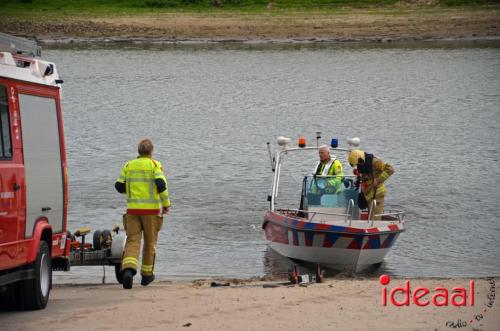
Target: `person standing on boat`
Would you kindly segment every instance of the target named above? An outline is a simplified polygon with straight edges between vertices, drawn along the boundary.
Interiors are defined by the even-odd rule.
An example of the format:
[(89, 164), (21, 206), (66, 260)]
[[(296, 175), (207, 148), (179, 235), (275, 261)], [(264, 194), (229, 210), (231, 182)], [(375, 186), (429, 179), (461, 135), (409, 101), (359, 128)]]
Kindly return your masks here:
[[(386, 194), (384, 183), (394, 172), (394, 168), (389, 164), (376, 157), (372, 154), (367, 153), (361, 150), (352, 150), (348, 156), (348, 161), (352, 168), (356, 167), (357, 171), (355, 171), (361, 183), (361, 191), (364, 195), (368, 206), (368, 211), (370, 214), (373, 198), (376, 202), (376, 206), (374, 212), (375, 215), (382, 215), (384, 208), (384, 198)], [(373, 219), (380, 220), (382, 216), (375, 216)]]
[[(341, 192), (342, 186), (342, 181), (344, 176), (343, 167), (340, 161), (335, 158), (332, 159), (330, 152), (329, 146), (325, 145), (321, 145), (318, 150), (320, 160), (317, 165), (314, 174), (317, 176), (336, 176), (327, 178), (327, 184), (325, 192), (329, 194), (337, 194)], [(312, 187), (312, 190), (315, 191), (317, 187)]]
[(163, 223), (163, 216), (169, 212), (170, 202), (167, 181), (162, 169), (162, 164), (152, 158), (153, 145), (150, 139), (144, 139), (139, 142), (138, 149), (139, 156), (135, 159), (128, 161), (122, 168), (120, 176), (114, 185), (118, 193), (126, 193), (127, 207), (127, 212), (124, 216), (124, 225), (127, 237), (122, 263), (123, 288), (128, 289), (132, 288), (133, 278), (137, 271), (139, 254), (142, 236), (144, 236), (144, 243), (142, 257), (141, 275), (142, 275), (141, 285), (146, 286), (153, 281), (155, 277), (153, 273), (158, 233)]

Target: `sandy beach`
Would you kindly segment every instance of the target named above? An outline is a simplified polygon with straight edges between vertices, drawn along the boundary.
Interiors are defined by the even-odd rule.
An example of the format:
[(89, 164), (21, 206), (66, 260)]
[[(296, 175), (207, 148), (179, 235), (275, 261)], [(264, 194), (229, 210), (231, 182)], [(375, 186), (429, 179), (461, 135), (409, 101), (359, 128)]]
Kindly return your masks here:
[(206, 13), (184, 13), (180, 12), (141, 14), (131, 16), (123, 15), (89, 17), (74, 15), (66, 17), (46, 17), (42, 14), (40, 18), (12, 17), (3, 17), (0, 21), (0, 31), (20, 36), (34, 37), (46, 43), (129, 42), (181, 42), (185, 41), (206, 42), (246, 42), (250, 41), (273, 42), (377, 41), (375, 42), (426, 40), (432, 39), (496, 38), (500, 37), (500, 6), (470, 8), (403, 7), (352, 9), (344, 12), (330, 12), (314, 11), (306, 12), (294, 11), (251, 13), (226, 13), (222, 12)]
[[(474, 306), (470, 305), (470, 293), (465, 307), (455, 307), (449, 302), (447, 306), (437, 307), (432, 304), (421, 308), (411, 301), (409, 306), (396, 307), (388, 301), (387, 307), (382, 305), (383, 288), (378, 279), (333, 279), (306, 285), (287, 285), (285, 281), (251, 281), (217, 280), (217, 285), (229, 282), (229, 286), (211, 287), (212, 280), (202, 280), (190, 282), (157, 282), (146, 288), (136, 284), (132, 290), (124, 290), (118, 285), (60, 285), (53, 288), (48, 307), (41, 311), (0, 311), (0, 322), (3, 330), (96, 330), (100, 329), (113, 330), (145, 329), (150, 330), (376, 330), (500, 330), (500, 304), (495, 298), (495, 287), (500, 278), (474, 278)], [(435, 287), (446, 287), (451, 292), (453, 287), (462, 287), (469, 291), (470, 278), (438, 279), (417, 279), (392, 279), (387, 286), (388, 299), (392, 288), (404, 286), (406, 280), (410, 281), (411, 290), (420, 287), (427, 287), (432, 291), (423, 298), (431, 300)], [(405, 297), (396, 296), (401, 302)]]

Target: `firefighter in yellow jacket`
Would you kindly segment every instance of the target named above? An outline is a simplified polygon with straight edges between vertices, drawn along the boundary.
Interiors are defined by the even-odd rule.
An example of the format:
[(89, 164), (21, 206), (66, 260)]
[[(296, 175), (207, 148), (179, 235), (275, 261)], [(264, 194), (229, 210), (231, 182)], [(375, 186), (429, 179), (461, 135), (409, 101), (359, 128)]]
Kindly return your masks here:
[(373, 155), (360, 150), (352, 150), (348, 156), (348, 161), (352, 168), (357, 167), (357, 173), (361, 182), (361, 190), (366, 199), (370, 214), (373, 198), (377, 203), (373, 214), (378, 215), (373, 218), (380, 221), (384, 208), (384, 198), (386, 194), (384, 183), (394, 172), (393, 168), (389, 163), (384, 163), (381, 159), (377, 158)]
[(123, 288), (128, 289), (132, 288), (133, 278), (137, 271), (139, 254), (142, 236), (144, 236), (141, 271), (141, 285), (146, 286), (154, 280), (154, 265), (158, 233), (163, 223), (163, 216), (169, 212), (170, 203), (166, 178), (163, 172), (161, 163), (152, 159), (153, 145), (150, 139), (144, 139), (139, 142), (138, 149), (138, 158), (127, 162), (122, 168), (120, 176), (114, 185), (118, 193), (126, 193), (127, 207), (127, 212), (124, 218), (124, 224), (127, 237), (122, 263)]

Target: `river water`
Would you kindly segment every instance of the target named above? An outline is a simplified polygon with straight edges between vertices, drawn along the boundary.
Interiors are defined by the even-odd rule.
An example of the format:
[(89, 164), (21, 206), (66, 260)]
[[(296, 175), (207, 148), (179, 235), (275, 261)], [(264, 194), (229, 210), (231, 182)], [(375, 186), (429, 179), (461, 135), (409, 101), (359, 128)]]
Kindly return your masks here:
[[(295, 139), (301, 134), (312, 140), (320, 130), (326, 143), (334, 135), (343, 143), (347, 137), (360, 136), (363, 148), (395, 166), (396, 172), (388, 181), (386, 204), (402, 207), (407, 213), (407, 231), (400, 236), (380, 268), (369, 275), (384, 273), (397, 276), (473, 276), (500, 275), (500, 213), (498, 188), (500, 184), (500, 42), (438, 42), (391, 45), (336, 44), (324, 45), (201, 45), (56, 48), (45, 50), (44, 58), (55, 62), (63, 80), (63, 108), (70, 184), (69, 229), (90, 225), (94, 230), (108, 228), (120, 221), (125, 208), (124, 197), (113, 190), (123, 162), (136, 156), (136, 144), (141, 137), (150, 137), (155, 144), (155, 158), (163, 162), (168, 177), (173, 207), (160, 234), (155, 272), (160, 279), (197, 278), (216, 276), (249, 278), (255, 276), (282, 276), (292, 263), (268, 248), (261, 226), (271, 182), (271, 173), (265, 144), (282, 134)], [(73, 268), (70, 273), (56, 273), (56, 282), (101, 282), (102, 269), (94, 268)]]

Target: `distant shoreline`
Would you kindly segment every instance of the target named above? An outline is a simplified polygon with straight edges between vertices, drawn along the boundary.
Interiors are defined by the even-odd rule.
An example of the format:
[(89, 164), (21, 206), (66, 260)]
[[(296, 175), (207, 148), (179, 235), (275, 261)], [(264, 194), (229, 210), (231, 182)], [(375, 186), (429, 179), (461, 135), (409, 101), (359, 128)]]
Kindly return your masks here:
[(46, 44), (127, 43), (135, 44), (204, 43), (309, 43), (354, 42), (382, 43), (439, 40), (476, 40), (500, 38), (500, 6), (486, 6), (475, 8), (423, 8), (419, 7), (407, 9), (384, 8), (370, 9), (351, 9), (345, 13), (313, 11), (285, 11), (274, 13), (215, 12), (211, 13), (175, 12), (142, 13), (130, 15), (98, 15), (94, 17), (72, 15), (34, 17), (29, 15), (20, 17), (0, 15), (0, 31), (19, 36), (35, 38)]
[(228, 38), (190, 38), (179, 39), (173, 38), (128, 38), (110, 37), (88, 38), (73, 38), (69, 37), (63, 38), (38, 38), (37, 41), (43, 46), (55, 47), (59, 46), (72, 45), (85, 46), (83, 45), (114, 46), (126, 44), (129, 45), (161, 46), (176, 45), (237, 45), (295, 45), (303, 45), (307, 44), (316, 45), (343, 44), (347, 45), (352, 44), (402, 44), (422, 42), (429, 43), (453, 43), (457, 42), (484, 43), (498, 43), (500, 47), (500, 36), (493, 36), (491, 37), (444, 38), (433, 38), (423, 39), (415, 38), (366, 38), (338, 39), (314, 38), (299, 38), (277, 39), (268, 38), (264, 39)]

